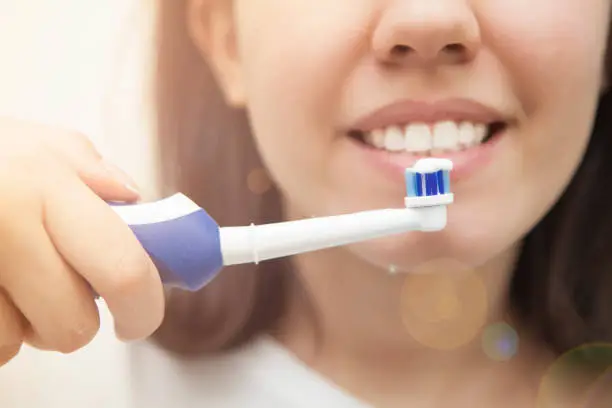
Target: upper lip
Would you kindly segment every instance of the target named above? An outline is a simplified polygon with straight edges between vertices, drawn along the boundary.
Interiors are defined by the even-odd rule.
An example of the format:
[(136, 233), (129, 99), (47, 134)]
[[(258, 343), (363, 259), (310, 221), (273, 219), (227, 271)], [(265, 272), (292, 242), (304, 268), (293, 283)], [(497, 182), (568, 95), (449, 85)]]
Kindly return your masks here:
[(411, 123), (430, 123), (442, 121), (464, 121), (487, 124), (507, 121), (499, 111), (470, 99), (456, 99), (449, 99), (433, 102), (426, 102), (410, 100), (404, 100), (386, 106), (362, 117), (351, 126), (351, 130), (365, 132), (396, 125), (405, 125)]

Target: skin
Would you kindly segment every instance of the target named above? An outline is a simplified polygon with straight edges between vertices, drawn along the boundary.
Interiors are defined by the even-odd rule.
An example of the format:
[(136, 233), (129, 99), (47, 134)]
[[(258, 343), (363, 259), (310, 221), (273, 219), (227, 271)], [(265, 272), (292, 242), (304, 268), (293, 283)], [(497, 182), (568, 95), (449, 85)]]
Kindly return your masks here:
[(114, 317), (117, 335), (125, 341), (147, 337), (159, 327), (164, 316), (164, 296), (159, 274), (132, 232), (105, 201), (135, 202), (140, 197), (127, 175), (104, 159), (85, 136), (73, 132), (0, 117), (0, 240), (3, 244), (0, 249), (0, 367), (17, 355), (24, 343), (41, 349), (69, 353), (88, 345), (99, 329), (99, 316), (92, 289), (104, 299)]
[[(610, 7), (608, 0), (475, 0), (406, 1), (394, 0), (339, 0), (331, 2), (268, 0), (192, 0), (188, 24), (194, 40), (215, 71), (229, 104), (247, 109), (261, 154), (284, 198), (287, 218), (300, 218), (399, 206), (405, 193), (403, 184), (391, 180), (359, 162), (344, 131), (358, 118), (401, 98), (428, 100), (466, 96), (493, 107), (508, 118), (509, 130), (493, 163), (453, 185), (456, 201), (449, 209), (449, 224), (442, 233), (414, 233), (297, 257), (296, 269), (316, 310), (323, 341), (315, 357), (313, 327), (305, 302), (296, 300), (290, 309), (284, 342), (320, 372), (363, 399), (384, 406), (406, 406), (407, 402), (447, 406), (435, 395), (444, 395), (460, 407), (476, 394), (492, 403), (533, 404), (533, 388), (541, 369), (549, 363), (547, 352), (522, 332), (521, 354), (502, 368), (482, 354), (478, 336), (482, 327), (506, 317), (505, 294), (521, 239), (553, 205), (571, 179), (587, 145), (600, 90)], [(410, 46), (414, 52), (400, 60), (390, 52), (395, 45)], [(435, 321), (446, 320), (436, 326), (414, 311), (430, 309)], [(405, 295), (415, 288), (430, 295), (408, 302)], [(464, 44), (465, 55), (445, 51), (445, 45)], [(491, 384), (491, 395), (478, 394), (477, 385)], [(439, 330), (439, 336), (422, 334), (433, 327)], [(390, 265), (401, 274), (389, 276)]]

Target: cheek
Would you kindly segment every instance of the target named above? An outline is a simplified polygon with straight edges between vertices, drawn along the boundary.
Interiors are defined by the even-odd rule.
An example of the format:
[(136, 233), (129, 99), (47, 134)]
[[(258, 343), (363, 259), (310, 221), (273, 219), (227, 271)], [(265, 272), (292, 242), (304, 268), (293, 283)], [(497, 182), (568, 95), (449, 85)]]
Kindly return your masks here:
[(483, 42), (491, 49), (506, 75), (513, 92), (520, 102), (523, 110), (525, 124), (517, 140), (517, 166), (522, 170), (523, 182), (530, 187), (525, 193), (541, 197), (546, 204), (558, 195), (569, 180), (580, 160), (589, 138), (601, 86), (602, 72), (606, 46), (610, 9), (609, 0), (487, 0), (477, 9), (490, 18), (483, 18)]
[(486, 55), (482, 58), (494, 61), (509, 87), (511, 96), (517, 99), (523, 111), (517, 127), (511, 131), (507, 153), (500, 161), (500, 170), (496, 180), (491, 180), (488, 194), (465, 194), (465, 202), (450, 209), (449, 232), (471, 239), (455, 240), (458, 254), (471, 254), (472, 259), (498, 252), (527, 233), (554, 204), (570, 181), (582, 158), (589, 139), (598, 100), (607, 37), (609, 9), (608, 0), (482, 0), (477, 8), (481, 15), (483, 38)]
[(478, 263), (503, 249), (529, 231), (554, 204), (570, 181), (582, 158), (589, 139), (598, 100), (607, 35), (609, 9), (608, 0), (486, 0), (478, 9), (482, 14), (483, 38), (490, 61), (495, 59), (513, 94), (523, 108), (523, 117), (508, 139), (508, 150), (497, 180), (491, 180), (489, 194), (465, 194), (465, 202), (450, 209), (448, 230), (452, 234), (465, 237), (465, 240), (454, 239), (456, 252)]
[(597, 89), (600, 85), (601, 71), (606, 45), (609, 17), (609, 0), (515, 0), (510, 2), (505, 0), (482, 0), (477, 8), (481, 16), (483, 41), (506, 74), (505, 80), (513, 87), (512, 91), (520, 101), (527, 116), (534, 110), (554, 112), (560, 116), (572, 111), (572, 107), (586, 101), (590, 105), (592, 100), (597, 97)]
[[(254, 2), (244, 0), (245, 5), (237, 10), (237, 17), (239, 50), (249, 96), (253, 98), (277, 98), (272, 102), (280, 108), (288, 105), (282, 112), (289, 113), (296, 104), (322, 113), (321, 98), (328, 97), (339, 98), (341, 84), (361, 53), (363, 45), (363, 31), (367, 30), (375, 11), (372, 0), (337, 0), (333, 2), (324, 2), (320, 0), (261, 0)], [(334, 98), (327, 103), (333, 105)]]
[(333, 162), (336, 122), (345, 79), (362, 53), (364, 33), (374, 13), (372, 0), (337, 0), (330, 2), (319, 0), (259, 0), (255, 2), (246, 0), (237, 2), (241, 5), (237, 11), (240, 51), (249, 115), (261, 154), (276, 178), (293, 180), (293, 169), (309, 175), (300, 183), (310, 183), (309, 188), (317, 189), (328, 174), (327, 167)]

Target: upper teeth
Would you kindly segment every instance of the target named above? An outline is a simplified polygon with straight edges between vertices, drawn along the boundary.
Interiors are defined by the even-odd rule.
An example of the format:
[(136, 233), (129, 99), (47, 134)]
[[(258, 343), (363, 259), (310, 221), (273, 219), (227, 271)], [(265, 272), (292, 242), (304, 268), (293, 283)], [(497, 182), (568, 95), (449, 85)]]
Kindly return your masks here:
[(393, 126), (383, 129), (379, 129), (365, 133), (365, 141), (375, 147), (391, 151), (428, 152), (432, 150), (458, 150), (481, 143), (487, 135), (488, 126), (484, 124), (465, 122), (458, 123), (451, 121), (445, 121), (432, 124), (413, 123), (403, 127)]

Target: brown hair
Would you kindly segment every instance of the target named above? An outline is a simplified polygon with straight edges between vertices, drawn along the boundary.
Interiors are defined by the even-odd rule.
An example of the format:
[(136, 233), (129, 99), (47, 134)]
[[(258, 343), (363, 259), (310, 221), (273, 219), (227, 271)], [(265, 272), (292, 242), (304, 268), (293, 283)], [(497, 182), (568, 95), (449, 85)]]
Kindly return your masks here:
[[(551, 348), (559, 353), (590, 341), (612, 341), (612, 230), (612, 189), (602, 187), (604, 182), (612, 179), (612, 101), (604, 94), (600, 104), (595, 127), (588, 150), (572, 183), (554, 208), (528, 235), (511, 284), (511, 306), (522, 323), (530, 326)], [(166, 193), (177, 191), (185, 192), (208, 211), (222, 226), (277, 221), (282, 213), (278, 193), (272, 188), (265, 193), (249, 191), (247, 182), (250, 172), (262, 167), (244, 112), (228, 109), (209, 70), (190, 39), (185, 26), (186, 0), (159, 0), (157, 35), (157, 83), (156, 92), (158, 133), (161, 149), (161, 175)], [(293, 278), (284, 262), (267, 262), (263, 265), (234, 267), (225, 271), (208, 286), (197, 293), (171, 292), (168, 298), (166, 319), (154, 338), (167, 349), (183, 353), (211, 352), (240, 344), (259, 332), (272, 329), (283, 314), (286, 288)], [(611, 79), (612, 71), (608, 70), (606, 78)]]

